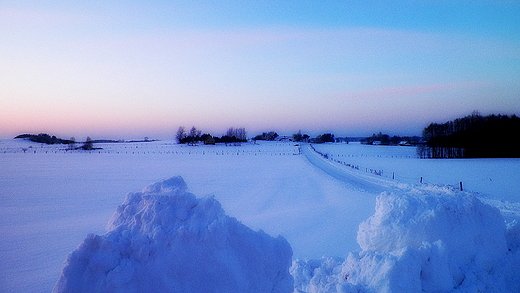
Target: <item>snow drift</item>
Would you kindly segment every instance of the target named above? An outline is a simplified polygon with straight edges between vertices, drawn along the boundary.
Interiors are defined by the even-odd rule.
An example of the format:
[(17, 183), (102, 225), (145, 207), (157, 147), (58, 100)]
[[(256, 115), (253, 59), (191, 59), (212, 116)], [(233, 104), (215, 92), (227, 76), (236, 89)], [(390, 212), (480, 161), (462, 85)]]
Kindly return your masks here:
[(88, 235), (82, 244), (68, 256), (61, 275), (52, 292), (293, 292), (293, 279), (289, 272), (292, 255), (291, 247), (283, 237), (274, 238), (261, 231), (256, 232), (225, 214), (219, 202), (212, 197), (198, 198), (187, 192), (187, 187), (180, 176), (149, 185), (140, 192), (128, 194), (124, 202), (119, 206), (107, 226), (107, 233), (103, 235)]
[(518, 243), (519, 227), (515, 222), (507, 228), (502, 217), (497, 209), (483, 203), (471, 194), (446, 190), (415, 190), (401, 194), (383, 192), (377, 198), (376, 213), (360, 225), (357, 240), (363, 251), (350, 254), (343, 263), (335, 259), (309, 260), (295, 260), (291, 269), (295, 279), (295, 292), (471, 292), (519, 292), (520, 284)]

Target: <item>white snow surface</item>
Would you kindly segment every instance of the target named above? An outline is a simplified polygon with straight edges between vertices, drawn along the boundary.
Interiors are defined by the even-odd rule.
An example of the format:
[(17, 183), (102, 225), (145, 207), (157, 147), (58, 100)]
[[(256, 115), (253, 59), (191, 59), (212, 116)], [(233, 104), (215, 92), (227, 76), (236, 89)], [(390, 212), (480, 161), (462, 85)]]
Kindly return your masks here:
[(318, 260), (294, 260), (291, 270), (295, 278), (295, 292), (323, 293), (344, 292), (520, 292), (520, 254), (518, 250), (519, 225), (514, 221), (507, 229), (498, 209), (485, 204), (470, 194), (439, 189), (441, 190), (414, 190), (400, 194), (383, 192), (377, 198), (375, 214), (359, 225), (357, 240), (363, 250), (359, 252), (351, 252), (345, 261), (329, 258)]
[[(295, 293), (367, 292), (520, 292), (520, 279), (519, 226), (514, 219), (507, 226), (498, 208), (484, 203), (476, 197), (474, 192), (466, 192), (449, 185), (411, 184), (392, 181), (380, 175), (370, 176), (363, 172), (351, 171), (352, 166), (345, 167), (345, 163), (333, 158), (329, 153), (321, 162), (315, 157), (325, 155), (310, 152), (308, 147), (303, 152), (316, 165), (332, 176), (337, 177), (346, 176), (346, 180), (354, 187), (368, 190), (389, 189), (376, 197), (375, 213), (359, 225), (357, 241), (362, 250), (350, 253), (346, 260), (334, 258), (310, 259), (298, 259), (294, 261), (291, 271), (295, 278)], [(364, 169), (356, 166), (356, 170)]]
[(183, 179), (179, 176), (147, 186), (142, 192), (128, 194), (124, 202), (120, 205), (107, 226), (107, 233), (101, 236), (90, 234), (79, 247), (70, 254), (53, 292), (274, 292), (278, 293), (293, 292), (293, 278), (289, 273), (292, 257), (292, 251), (287, 241), (282, 237), (274, 238), (261, 231), (255, 232), (231, 217), (225, 214), (219, 202), (212, 197), (198, 198), (186, 191), (187, 187)]
[[(294, 292), (520, 292), (520, 226), (517, 222), (520, 218), (520, 159), (421, 160), (415, 157), (415, 148), (337, 144), (314, 145), (319, 152), (328, 154), (327, 160), (306, 146), (299, 147), (292, 143), (269, 143), (186, 147), (167, 142), (101, 144), (102, 150), (68, 152), (57, 147), (16, 140), (2, 140), (0, 144), (0, 189), (2, 233), (0, 240), (0, 292), (49, 292), (56, 283), (56, 291), (81, 282), (70, 277), (81, 271), (82, 265), (70, 265), (75, 258), (92, 259), (92, 266), (87, 271), (111, 267), (112, 284), (131, 291), (140, 289), (133, 278), (138, 270), (153, 279), (169, 273), (155, 271), (150, 267), (165, 268), (165, 263), (157, 263), (171, 257), (161, 245), (181, 241), (189, 231), (199, 235), (224, 236), (227, 232), (240, 230), (246, 239), (263, 236), (279, 244), (282, 240), (254, 230), (263, 230), (270, 235), (281, 235), (291, 244), (294, 257), (290, 272), (294, 279)], [(129, 196), (115, 214), (113, 209), (122, 201), (122, 195), (179, 173), (194, 194), (205, 195), (197, 199), (179, 183), (164, 181)], [(231, 275), (237, 267), (248, 267), (242, 277), (253, 270), (246, 261), (233, 261), (230, 255), (239, 252), (219, 243), (214, 244), (230, 254), (223, 257)], [(187, 195), (167, 212), (151, 199), (166, 195)], [(185, 219), (194, 227), (175, 234), (173, 227), (183, 226), (172, 218)], [(211, 267), (219, 266), (215, 252), (208, 249)], [(203, 218), (208, 220), (216, 216), (214, 229), (205, 229)], [(184, 208), (196, 202), (197, 220)], [(76, 247), (75, 252), (71, 254), (64, 269), (61, 262)], [(97, 278), (92, 279), (107, 283), (108, 274)], [(101, 228), (114, 213), (106, 232)], [(229, 217), (218, 211), (219, 201)], [(464, 191), (457, 190), (459, 181), (464, 182)], [(193, 250), (190, 259), (201, 260)], [(122, 250), (123, 244), (132, 244), (129, 250)], [(171, 239), (161, 231), (171, 231)], [(168, 286), (185, 286), (171, 282)], [(76, 246), (87, 235), (85, 243)], [(153, 211), (164, 216), (151, 216)], [(55, 283), (62, 269), (63, 276)], [(136, 265), (138, 259), (146, 266)]]

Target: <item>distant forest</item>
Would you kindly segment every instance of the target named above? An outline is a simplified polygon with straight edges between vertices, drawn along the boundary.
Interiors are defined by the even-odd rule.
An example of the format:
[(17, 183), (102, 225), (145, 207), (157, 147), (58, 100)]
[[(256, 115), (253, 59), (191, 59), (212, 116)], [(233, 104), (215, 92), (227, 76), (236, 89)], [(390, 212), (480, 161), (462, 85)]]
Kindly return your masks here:
[(475, 112), (465, 117), (446, 122), (442, 124), (432, 123), (423, 130), (423, 138), (427, 144), (418, 150), (419, 154), (422, 158), (520, 158), (520, 148), (517, 143), (515, 138), (520, 132), (520, 118), (514, 115), (510, 116), (504, 115), (494, 115), (482, 116), (477, 112)]
[(91, 150), (102, 149), (100, 148), (96, 148), (92, 145), (97, 141), (92, 140), (89, 136), (82, 146), (77, 147), (76, 142), (74, 137), (68, 140), (59, 138), (53, 135), (53, 136), (45, 133), (41, 133), (37, 135), (33, 134), (22, 134), (15, 137), (15, 139), (27, 139), (31, 141), (39, 143), (52, 144), (63, 144), (68, 145), (67, 150), (75, 150), (80, 149), (87, 150)]
[(40, 143), (51, 144), (72, 144), (76, 142), (72, 139), (69, 139), (69, 140), (58, 138), (45, 133), (41, 133), (37, 135), (33, 134), (22, 134), (15, 137), (15, 139), (28, 139), (31, 141)]

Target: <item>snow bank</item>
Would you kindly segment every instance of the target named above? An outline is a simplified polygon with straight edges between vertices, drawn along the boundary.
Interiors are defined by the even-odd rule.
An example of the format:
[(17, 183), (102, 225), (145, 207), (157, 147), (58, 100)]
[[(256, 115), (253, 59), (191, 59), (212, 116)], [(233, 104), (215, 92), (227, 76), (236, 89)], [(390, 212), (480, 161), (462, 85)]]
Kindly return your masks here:
[(518, 252), (520, 235), (520, 227), (515, 222), (507, 228), (498, 209), (485, 204), (470, 194), (445, 190), (429, 191), (414, 190), (405, 194), (385, 193), (378, 195), (375, 214), (360, 225), (357, 240), (363, 251), (350, 254), (344, 262), (334, 267), (334, 259), (326, 259), (319, 262), (298, 260), (294, 262), (291, 271), (295, 278), (295, 292), (520, 292), (520, 256)]
[(212, 197), (198, 198), (187, 192), (187, 187), (182, 177), (175, 177), (148, 186), (140, 192), (128, 194), (124, 202), (120, 205), (107, 226), (107, 233), (103, 235), (88, 235), (82, 244), (68, 256), (62, 273), (52, 292), (293, 292), (293, 279), (289, 272), (292, 255), (291, 247), (283, 237), (274, 238), (261, 231), (255, 232), (231, 217), (225, 214), (219, 202)]
[(324, 258), (318, 259), (310, 259), (306, 260), (302, 259), (295, 259), (291, 268), (291, 274), (295, 277), (294, 284), (295, 293), (304, 292), (337, 292), (336, 288), (337, 286), (338, 276), (341, 274), (343, 259), (339, 258)]

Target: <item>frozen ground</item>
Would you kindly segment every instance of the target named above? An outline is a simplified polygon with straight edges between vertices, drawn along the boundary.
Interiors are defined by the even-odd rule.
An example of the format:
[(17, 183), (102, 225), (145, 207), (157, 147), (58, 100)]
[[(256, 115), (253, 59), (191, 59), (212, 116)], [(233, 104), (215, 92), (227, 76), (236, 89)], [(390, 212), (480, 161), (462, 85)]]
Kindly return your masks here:
[[(399, 183), (413, 184), (420, 176), (429, 184), (456, 184), (462, 180), (466, 188), (495, 204), (510, 218), (517, 216), (518, 189), (520, 161), (515, 159), (485, 160), (421, 160), (414, 158), (413, 148), (366, 147), (359, 145), (321, 145), (316, 147), (319, 151), (343, 157), (337, 159), (362, 167), (353, 173), (363, 181), (355, 182), (342, 180), (342, 172), (353, 172), (352, 168), (334, 162), (324, 161), (318, 166), (306, 158), (315, 154), (298, 155), (298, 149), (291, 143), (244, 144), (240, 146), (181, 146), (168, 142), (105, 144), (101, 151), (65, 153), (52, 146), (42, 146), (24, 141), (0, 141), (0, 188), (2, 232), (0, 243), (0, 285), (3, 292), (49, 292), (59, 276), (65, 256), (73, 250), (88, 233), (103, 234), (105, 225), (117, 206), (121, 203), (127, 193), (139, 191), (148, 184), (177, 175), (184, 177), (191, 192), (198, 196), (213, 194), (226, 212), (254, 230), (262, 229), (272, 236), (283, 235), (291, 244), (295, 258), (318, 258), (322, 256), (346, 257), (350, 251), (360, 251), (356, 238), (359, 224), (374, 213), (375, 198), (379, 187), (400, 188)], [(385, 177), (362, 172), (363, 169), (384, 169)], [(387, 175), (390, 171), (397, 174), (394, 184)]]

